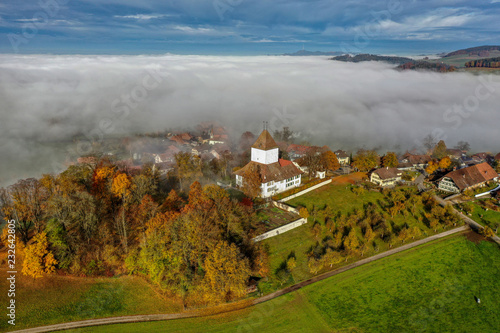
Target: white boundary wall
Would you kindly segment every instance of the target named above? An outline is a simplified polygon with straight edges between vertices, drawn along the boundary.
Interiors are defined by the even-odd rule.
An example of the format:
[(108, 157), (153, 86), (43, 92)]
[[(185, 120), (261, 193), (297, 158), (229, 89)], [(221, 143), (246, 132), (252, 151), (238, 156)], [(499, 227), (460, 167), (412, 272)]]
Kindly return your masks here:
[(307, 221), (307, 220), (303, 218), (297, 220), (277, 228), (260, 235), (253, 238), (252, 241), (254, 242), (258, 242), (263, 240), (269, 238), (273, 237), (285, 232), (289, 231), (302, 225), (308, 222)]
[(277, 202), (286, 202), (297, 197), (316, 189), (320, 187), (328, 184), (332, 182), (332, 179), (329, 179), (321, 183), (315, 185), (311, 187), (292, 195), (282, 199)]

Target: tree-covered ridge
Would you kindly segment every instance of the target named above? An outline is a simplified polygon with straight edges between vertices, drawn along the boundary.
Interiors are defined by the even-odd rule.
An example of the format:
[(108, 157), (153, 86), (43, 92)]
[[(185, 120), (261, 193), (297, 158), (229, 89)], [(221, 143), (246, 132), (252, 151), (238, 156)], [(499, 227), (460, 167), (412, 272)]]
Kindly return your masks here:
[(264, 276), (267, 272), (267, 255), (258, 245), (251, 241), (253, 224), (255, 217), (253, 209), (231, 199), (227, 191), (215, 185), (202, 185), (195, 180), (183, 196), (163, 184), (155, 168), (146, 167), (139, 171), (132, 171), (121, 168), (111, 162), (102, 160), (96, 165), (75, 165), (59, 175), (45, 175), (40, 179), (21, 180), (7, 189), (0, 189), (0, 207), (5, 218), (16, 220), (16, 229), (23, 251), (25, 273), (34, 276), (55, 271), (78, 275), (103, 275), (112, 276), (127, 273), (145, 276), (162, 289), (181, 296), (186, 304), (205, 304), (231, 300), (246, 295), (247, 281), (250, 276)]
[(447, 54), (442, 58), (458, 55), (468, 55), (483, 56), (487, 56), (489, 51), (500, 51), (500, 46), (490, 46), (486, 45), (488, 46), (482, 46), (464, 49), (458, 50)]
[(500, 57), (496, 57), (494, 58), (480, 59), (476, 60), (472, 60), (466, 63), (465, 62), (465, 67), (474, 68), (474, 67), (495, 68), (500, 68)]
[(405, 63), (397, 67), (398, 69), (403, 70), (423, 70), (439, 72), (452, 72), (456, 70), (457, 69), (453, 66), (448, 65), (440, 63), (433, 63), (422, 61), (410, 61), (412, 62)]
[(387, 62), (393, 64), (398, 64), (398, 65), (413, 61), (412, 59), (404, 57), (390, 56), (382, 56), (370, 54), (360, 54), (353, 56), (347, 54), (345, 55), (339, 56), (331, 58), (331, 60), (341, 61), (346, 62), (353, 62), (358, 63), (356, 62), (373, 61), (382, 61)]

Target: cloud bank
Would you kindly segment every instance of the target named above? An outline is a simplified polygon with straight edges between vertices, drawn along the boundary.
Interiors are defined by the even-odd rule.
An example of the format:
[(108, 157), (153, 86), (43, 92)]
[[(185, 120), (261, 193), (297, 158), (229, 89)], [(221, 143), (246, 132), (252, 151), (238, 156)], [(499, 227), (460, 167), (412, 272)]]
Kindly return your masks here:
[(383, 63), (362, 63), (354, 64), (331, 61), (323, 57), (220, 57), (198, 56), (64, 56), (34, 55), (30, 56), (0, 55), (0, 155), (0, 182), (8, 182), (15, 178), (54, 171), (53, 161), (62, 162), (67, 156), (66, 148), (58, 143), (79, 134), (96, 138), (104, 132), (110, 135), (159, 130), (181, 126), (193, 126), (204, 120), (220, 120), (238, 133), (248, 130), (259, 132), (263, 121), (269, 121), (271, 126), (279, 128), (286, 125), (300, 132), (314, 144), (327, 145), (334, 149), (349, 149), (381, 147), (383, 151), (398, 148), (402, 150), (415, 147), (422, 138), (431, 132), (446, 139), (450, 147), (460, 140), (469, 141), (475, 150), (500, 151), (499, 134), (500, 76), (457, 73), (400, 72)]

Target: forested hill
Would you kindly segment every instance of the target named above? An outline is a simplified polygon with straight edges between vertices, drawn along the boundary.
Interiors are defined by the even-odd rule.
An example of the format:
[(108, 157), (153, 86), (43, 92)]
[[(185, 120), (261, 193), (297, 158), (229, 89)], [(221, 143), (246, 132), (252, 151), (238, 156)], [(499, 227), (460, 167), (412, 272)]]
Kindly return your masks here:
[(382, 61), (394, 64), (400, 65), (409, 62), (413, 61), (412, 59), (404, 57), (390, 56), (382, 56), (370, 54), (360, 54), (355, 56), (345, 55), (339, 56), (331, 58), (331, 60), (341, 61), (348, 62), (353, 62), (358, 63), (356, 62), (373, 61)]
[(476, 60), (472, 60), (466, 63), (465, 62), (465, 67), (474, 68), (474, 67), (493, 68), (500, 68), (500, 57), (496, 57), (494, 58), (480, 59)]
[(397, 68), (401, 70), (422, 70), (440, 72), (451, 72), (456, 70), (456, 67), (440, 63), (433, 63), (422, 61), (413, 61), (403, 64), (399, 65)]
[(447, 54), (447, 55), (443, 56), (443, 58), (459, 55), (466, 55), (483, 57), (488, 56), (490, 50), (491, 51), (500, 51), (500, 46), (478, 46), (480, 47), (476, 47), (458, 50)]

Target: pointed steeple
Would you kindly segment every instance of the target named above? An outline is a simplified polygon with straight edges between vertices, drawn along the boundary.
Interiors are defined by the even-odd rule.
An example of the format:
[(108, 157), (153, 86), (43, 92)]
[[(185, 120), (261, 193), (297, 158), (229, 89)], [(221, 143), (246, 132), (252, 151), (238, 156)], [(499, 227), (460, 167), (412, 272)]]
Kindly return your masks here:
[(278, 146), (274, 140), (271, 135), (267, 130), (268, 129), (264, 129), (256, 141), (251, 147), (256, 149), (265, 150), (269, 150), (271, 149), (278, 148)]

